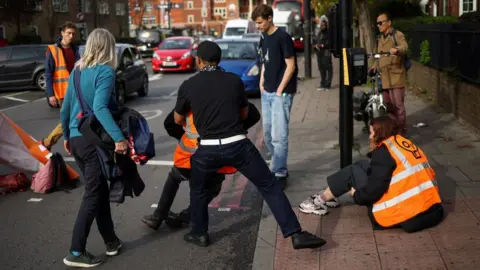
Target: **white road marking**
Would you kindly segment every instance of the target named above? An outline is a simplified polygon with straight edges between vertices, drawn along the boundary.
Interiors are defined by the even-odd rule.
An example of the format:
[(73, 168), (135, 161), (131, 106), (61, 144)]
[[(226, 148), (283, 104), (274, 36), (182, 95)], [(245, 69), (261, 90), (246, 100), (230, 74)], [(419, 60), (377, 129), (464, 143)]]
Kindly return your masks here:
[(169, 94), (170, 97), (174, 96), (178, 93), (178, 89)]
[(19, 95), (24, 94), (31, 92), (32, 91), (21, 91), (23, 92), (19, 92), (7, 95), (1, 96), (4, 97), (10, 97)]
[(150, 77), (149, 76), (149, 81), (153, 81), (158, 80), (163, 78), (163, 75), (161, 74), (158, 74), (154, 75)]
[(12, 97), (14, 96), (2, 96), (2, 98), (11, 100), (16, 101), (22, 102), (26, 103), (30, 101), (28, 100), (23, 99)]
[(0, 109), (0, 112), (6, 111), (8, 110), (17, 108), (23, 106), (28, 105), (28, 104), (40, 101), (45, 101), (46, 103), (45, 98), (41, 98), (30, 102), (27, 104), (28, 103), (21, 104), (14, 106), (2, 109)]
[(152, 203), (151, 208), (157, 208), (158, 205), (157, 204), (153, 204)]
[(28, 202), (40, 202), (44, 199), (40, 198), (30, 198), (30, 199), (26, 201)]
[(155, 118), (161, 116), (163, 112), (160, 110), (147, 110), (143, 111), (140, 111), (138, 112), (144, 116), (146, 120), (150, 120)]
[(142, 97), (142, 99), (153, 100), (172, 100), (177, 98), (174, 96), (166, 96), (152, 97), (146, 96), (148, 97)]
[[(175, 162), (171, 161), (153, 160), (149, 160), (146, 165), (161, 166), (173, 166)], [(72, 157), (63, 157), (65, 162), (75, 162), (75, 159)]]
[(228, 212), (232, 209), (230, 208), (218, 208), (218, 211), (227, 212)]

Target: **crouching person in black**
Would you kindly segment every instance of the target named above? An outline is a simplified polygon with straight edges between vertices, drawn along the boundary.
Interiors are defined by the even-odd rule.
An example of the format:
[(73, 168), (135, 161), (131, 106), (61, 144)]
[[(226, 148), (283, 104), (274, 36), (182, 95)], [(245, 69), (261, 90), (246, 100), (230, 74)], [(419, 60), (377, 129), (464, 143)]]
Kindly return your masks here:
[(248, 115), (248, 103), (244, 90), (244, 84), (236, 74), (226, 72), (217, 66), (221, 58), (221, 50), (215, 42), (204, 41), (198, 46), (196, 62), (200, 72), (187, 80), (180, 86), (174, 115), (176, 124), (184, 125), (188, 120), (187, 114), (192, 111), (195, 126), (200, 137), (198, 148), (191, 158), (192, 171), (190, 188), (191, 230), (184, 238), (187, 242), (200, 246), (209, 246), (208, 225), (208, 184), (220, 168), (227, 166), (232, 166), (254, 183), (271, 209), (285, 237), (292, 237), (293, 249), (317, 248), (325, 244), (324, 240), (302, 229), (288, 199), (266, 163), (255, 146), (246, 136), (246, 131), (242, 122)]
[[(191, 170), (190, 159), (198, 147), (198, 134), (194, 125), (193, 114), (189, 112), (185, 124), (181, 127), (174, 122), (174, 115), (173, 110), (166, 118), (164, 122), (165, 129), (169, 135), (179, 140), (174, 153), (174, 165), (169, 174), (156, 209), (154, 210), (153, 214), (145, 216), (142, 220), (146, 225), (155, 230), (159, 228), (163, 221), (171, 228), (179, 228), (190, 222), (190, 207), (183, 210), (178, 214), (171, 212), (170, 209), (176, 196), (177, 192), (182, 181), (189, 181), (191, 176)], [(223, 167), (209, 180), (206, 187), (207, 191), (208, 203), (210, 203), (220, 192), (226, 174), (234, 174), (237, 170), (232, 167)], [(250, 103), (248, 116), (243, 122), (244, 129), (247, 130), (254, 125), (260, 120), (260, 114), (258, 110), (254, 105)]]

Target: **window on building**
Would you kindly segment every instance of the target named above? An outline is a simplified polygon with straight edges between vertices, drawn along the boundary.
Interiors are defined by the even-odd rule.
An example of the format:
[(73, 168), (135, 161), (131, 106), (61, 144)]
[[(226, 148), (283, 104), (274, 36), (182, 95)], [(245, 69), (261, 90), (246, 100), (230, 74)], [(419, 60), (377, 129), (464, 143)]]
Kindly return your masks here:
[(142, 19), (142, 24), (144, 25), (148, 24), (149, 20), (149, 17), (147, 16), (143, 16)]
[(150, 24), (155, 25), (156, 23), (156, 17), (154, 16), (150, 16), (149, 23)]
[(241, 14), (240, 12), (240, 17), (244, 19), (248, 19), (249, 13), (247, 12), (242, 12)]
[(194, 15), (188, 15), (187, 18), (187, 22), (190, 23), (194, 23), (195, 21)]
[(109, 7), (109, 3), (106, 1), (100, 1), (98, 5), (98, 14), (103, 15), (109, 15), (110, 13)]
[(465, 13), (468, 13), (473, 12), (477, 10), (477, 1), (475, 0), (460, 0), (459, 2), (460, 6), (460, 10), (459, 15), (461, 15)]
[(117, 1), (116, 6), (116, 15), (119, 16), (125, 16), (126, 14), (126, 12), (125, 3), (118, 3)]
[(91, 0), (81, 0), (81, 11), (84, 13), (91, 13), (91, 2), (92, 4)]
[(214, 11), (214, 15), (216, 16), (220, 16), (224, 18), (226, 18), (226, 8), (215, 8)]
[(216, 0), (213, 2), (218, 3), (224, 3), (227, 1), (225, 0)]
[(68, 12), (68, 0), (52, 0), (53, 10), (56, 12)]
[(187, 9), (193, 9), (194, 7), (194, 2), (192, 1), (188, 1), (187, 4)]
[(6, 39), (5, 27), (2, 25), (0, 25), (0, 39)]
[[(42, 9), (42, 0), (25, 0), (25, 9), (28, 10), (41, 11)], [(1, 7), (1, 3), (0, 5)]]
[(145, 12), (149, 13), (153, 11), (153, 7), (151, 2), (144, 2)]

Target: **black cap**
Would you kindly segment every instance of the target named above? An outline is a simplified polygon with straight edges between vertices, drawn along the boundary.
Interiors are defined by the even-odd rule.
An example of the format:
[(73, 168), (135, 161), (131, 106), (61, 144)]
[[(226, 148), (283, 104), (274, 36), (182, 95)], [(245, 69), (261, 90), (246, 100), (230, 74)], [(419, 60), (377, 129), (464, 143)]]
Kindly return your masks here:
[(220, 47), (214, 42), (206, 40), (200, 43), (197, 49), (196, 56), (197, 56), (203, 60), (208, 62), (219, 63), (221, 59), (221, 55), (222, 53)]

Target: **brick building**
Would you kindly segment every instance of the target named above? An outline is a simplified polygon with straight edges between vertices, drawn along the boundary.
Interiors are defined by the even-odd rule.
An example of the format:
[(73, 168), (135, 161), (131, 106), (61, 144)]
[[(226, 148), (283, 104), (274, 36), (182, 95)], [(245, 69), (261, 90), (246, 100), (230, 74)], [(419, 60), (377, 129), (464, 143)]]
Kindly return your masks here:
[(466, 13), (477, 11), (480, 5), (480, 0), (429, 0), (427, 7), (428, 13), (432, 16), (454, 16), (458, 17)]
[[(200, 31), (203, 32), (212, 30), (218, 34), (223, 32), (225, 25), (228, 20), (240, 18), (249, 19), (249, 4), (252, 3), (252, 9), (258, 4), (272, 1), (259, 0), (170, 0), (174, 4), (179, 4), (181, 8), (171, 9), (171, 28)], [(140, 28), (168, 28), (168, 14), (161, 7), (167, 4), (167, 0), (130, 0), (130, 15), (131, 19), (130, 30), (130, 34), (133, 36), (136, 30)], [(202, 13), (204, 2), (205, 1), (206, 11), (203, 15)]]
[[(20, 33), (34, 33), (38, 35), (42, 38), (42, 42), (52, 42), (59, 34), (59, 27), (66, 21), (70, 21), (74, 23), (80, 23), (77, 18), (77, 14), (82, 11), (84, 15), (84, 21), (87, 25), (87, 29), (89, 32), (96, 27), (100, 27), (108, 29), (116, 37), (123, 37), (128, 36), (128, 0), (45, 0), (37, 2), (25, 12), (21, 11), (23, 16), (30, 13), (31, 19), (27, 25), (22, 18), (20, 28)], [(0, 32), (0, 39), (5, 38), (12, 41), (18, 33), (17, 23), (13, 18), (9, 21), (4, 20), (4, 12), (10, 12), (8, 2), (13, 0), (0, 0)], [(95, 2), (98, 8), (95, 13), (93, 8)], [(81, 35), (77, 35), (78, 40)]]

